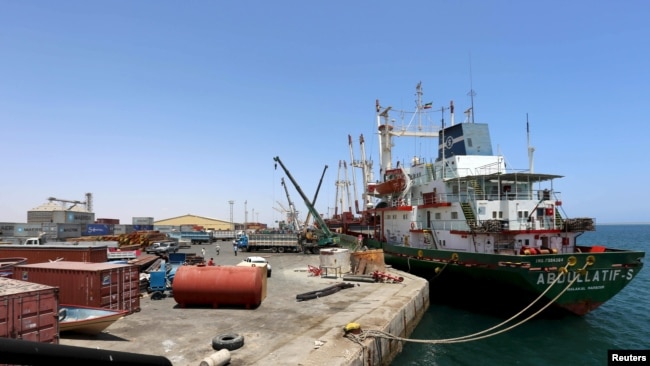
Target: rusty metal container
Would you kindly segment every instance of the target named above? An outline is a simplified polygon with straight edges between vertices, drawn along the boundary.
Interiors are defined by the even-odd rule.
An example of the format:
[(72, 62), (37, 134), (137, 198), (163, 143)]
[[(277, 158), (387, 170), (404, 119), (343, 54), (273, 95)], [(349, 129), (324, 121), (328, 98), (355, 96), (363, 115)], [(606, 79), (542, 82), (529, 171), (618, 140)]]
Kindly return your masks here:
[(349, 273), (351, 269), (350, 251), (348, 249), (336, 248), (329, 248), (325, 249), (321, 249), (319, 254), (320, 264), (321, 267), (337, 268), (342, 273)]
[(58, 344), (59, 340), (58, 305), (59, 307), (58, 289), (55, 287), (16, 280), (8, 278), (0, 278), (0, 338), (8, 338), (19, 339), (37, 342)]
[(107, 251), (108, 247), (106, 244), (102, 245), (96, 245), (81, 243), (41, 245), (37, 246), (15, 245), (0, 245), (0, 257), (22, 257), (27, 258), (27, 264), (47, 262), (57, 260), (100, 263), (98, 262), (106, 262), (108, 259)]
[(99, 263), (61, 261), (54, 262), (19, 265), (14, 267), (13, 279), (32, 282), (52, 286), (59, 287), (59, 299), (61, 303), (67, 304), (125, 310), (131, 313), (140, 310), (139, 270), (137, 266), (125, 264)]
[(182, 266), (177, 269), (173, 282), (173, 296), (176, 302), (182, 307), (201, 305), (208, 305), (214, 308), (221, 306), (243, 306), (248, 309), (255, 308), (261, 304), (262, 298), (262, 278), (257, 268), (237, 266)]
[(352, 274), (359, 275), (370, 274), (375, 271), (384, 272), (386, 268), (383, 251), (382, 249), (378, 249), (374, 250), (370, 250), (353, 252), (351, 256), (352, 267), (353, 269)]

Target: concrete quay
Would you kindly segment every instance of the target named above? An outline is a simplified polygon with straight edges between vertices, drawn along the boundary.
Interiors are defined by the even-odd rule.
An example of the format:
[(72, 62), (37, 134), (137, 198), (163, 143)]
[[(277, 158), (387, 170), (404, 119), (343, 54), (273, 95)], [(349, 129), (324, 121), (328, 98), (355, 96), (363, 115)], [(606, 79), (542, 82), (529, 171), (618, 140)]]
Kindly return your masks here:
[(61, 337), (60, 344), (106, 350), (164, 356), (174, 365), (199, 365), (203, 359), (217, 352), (212, 347), (212, 339), (220, 334), (234, 333), (244, 336), (244, 346), (230, 352), (230, 365), (339, 365), (343, 366), (388, 365), (401, 350), (403, 342), (393, 340), (368, 338), (360, 345), (344, 336), (344, 327), (349, 323), (359, 323), (362, 330), (379, 330), (401, 337), (409, 337), (429, 305), (429, 289), (427, 280), (389, 268), (385, 272), (405, 278), (402, 283), (378, 283), (350, 282), (356, 285), (324, 297), (303, 301), (296, 301), (296, 295), (325, 288), (337, 283), (343, 282), (342, 278), (310, 276), (308, 265), (319, 267), (319, 256), (299, 253), (239, 253), (235, 256), (230, 245), (218, 242), (221, 246), (220, 255), (216, 256), (215, 245), (196, 245), (181, 252), (201, 254), (201, 248), (205, 248), (206, 260), (213, 257), (217, 265), (235, 265), (249, 255), (265, 256), (273, 268), (272, 277), (267, 280), (267, 296), (257, 308), (249, 310), (242, 307), (195, 307), (181, 308), (170, 294), (161, 300), (153, 300), (146, 294), (141, 300), (141, 311), (127, 316), (114, 323), (101, 334), (96, 336), (65, 334)]

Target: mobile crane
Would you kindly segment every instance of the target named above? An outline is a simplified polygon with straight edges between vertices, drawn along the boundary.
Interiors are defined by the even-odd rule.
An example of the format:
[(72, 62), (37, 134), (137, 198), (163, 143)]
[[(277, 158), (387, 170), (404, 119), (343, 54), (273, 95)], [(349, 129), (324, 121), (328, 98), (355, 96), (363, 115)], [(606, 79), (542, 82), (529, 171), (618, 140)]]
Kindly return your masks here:
[(293, 230), (297, 233), (300, 229), (300, 225), (301, 226), (298, 220), (297, 213), (297, 209), (296, 211), (295, 206), (290, 197), (284, 178), (282, 178), (281, 183), (284, 188), (287, 198), (289, 206), (289, 210), (288, 211), (291, 219), (292, 220), (288, 223), (293, 226)]
[(305, 236), (301, 238), (301, 244), (304, 253), (310, 252), (316, 254), (318, 254), (322, 248), (336, 247), (340, 247), (340, 237), (330, 231), (320, 215), (282, 162), (278, 156), (273, 158), (276, 163), (276, 170), (279, 163), (280, 165), (300, 195), (308, 209), (310, 214), (318, 225), (318, 227), (322, 233), (321, 235), (315, 236), (311, 232), (307, 232)]

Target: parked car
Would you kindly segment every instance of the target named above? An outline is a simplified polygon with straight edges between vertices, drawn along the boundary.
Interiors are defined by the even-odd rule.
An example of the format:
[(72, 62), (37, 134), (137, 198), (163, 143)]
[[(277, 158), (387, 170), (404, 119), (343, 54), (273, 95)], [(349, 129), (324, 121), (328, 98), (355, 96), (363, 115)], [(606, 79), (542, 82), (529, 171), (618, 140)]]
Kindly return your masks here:
[(252, 257), (248, 257), (241, 262), (240, 265), (259, 266), (266, 266), (267, 268), (267, 277), (271, 277), (272, 269), (271, 265), (264, 257), (256, 256), (250, 256)]
[(155, 254), (162, 255), (172, 253), (176, 253), (178, 250), (178, 243), (176, 242), (161, 242), (155, 249)]
[(145, 252), (148, 254), (154, 254), (157, 252), (157, 248), (161, 245), (160, 244), (159, 242), (154, 242), (145, 249)]

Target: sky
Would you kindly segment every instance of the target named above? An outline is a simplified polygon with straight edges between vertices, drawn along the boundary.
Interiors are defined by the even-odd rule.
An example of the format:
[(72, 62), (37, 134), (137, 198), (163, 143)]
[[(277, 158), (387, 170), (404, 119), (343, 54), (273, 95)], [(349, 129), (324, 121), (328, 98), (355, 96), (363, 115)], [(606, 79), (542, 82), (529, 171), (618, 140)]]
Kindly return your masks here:
[[(146, 1), (28, 1), (0, 0), (0, 111), (2, 170), (0, 181), (0, 222), (27, 222), (27, 212), (47, 202), (48, 197), (83, 201), (90, 191), (96, 218), (115, 218), (128, 225), (134, 217), (152, 217), (159, 220), (190, 214), (230, 221), (239, 222), (263, 222), (271, 227), (284, 218), (288, 202), (281, 180), (285, 175), (272, 159), (278, 155), (310, 200), (324, 170), (327, 165), (315, 209), (328, 218), (336, 207), (337, 181), (346, 176), (340, 162), (346, 162), (349, 182), (355, 172), (360, 201), (360, 170), (351, 168), (348, 136), (352, 136), (354, 157), (360, 159), (359, 138), (363, 133), (367, 158), (379, 165), (374, 101), (398, 110), (414, 110), (415, 86), (422, 81), (423, 100), (439, 108), (454, 100), (457, 122), (471, 103), (471, 89), (476, 123), (489, 123), (494, 150), (503, 154), (510, 168), (528, 168), (526, 126), (528, 117), (531, 145), (535, 147), (535, 172), (565, 176), (554, 183), (568, 217), (593, 217), (597, 223), (650, 223), (645, 182), (650, 180), (650, 170), (642, 145), (647, 144), (650, 31), (650, 3), (644, 0), (508, 1), (503, 0), (325, 1)], [(304, 217), (308, 213), (302, 199), (286, 177), (290, 197)], [(406, 162), (417, 148), (412, 145), (393, 156)], [(421, 155), (436, 156), (432, 150)]]

